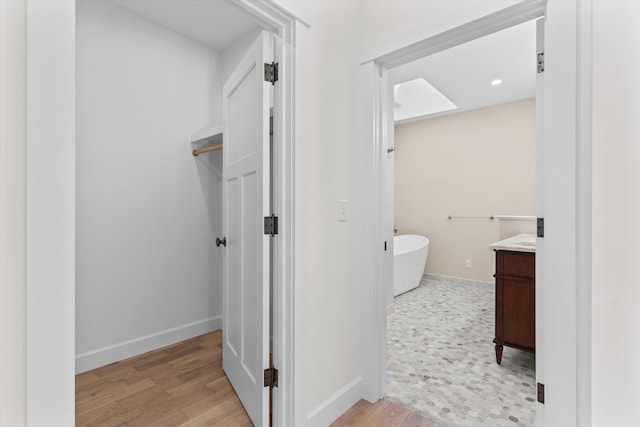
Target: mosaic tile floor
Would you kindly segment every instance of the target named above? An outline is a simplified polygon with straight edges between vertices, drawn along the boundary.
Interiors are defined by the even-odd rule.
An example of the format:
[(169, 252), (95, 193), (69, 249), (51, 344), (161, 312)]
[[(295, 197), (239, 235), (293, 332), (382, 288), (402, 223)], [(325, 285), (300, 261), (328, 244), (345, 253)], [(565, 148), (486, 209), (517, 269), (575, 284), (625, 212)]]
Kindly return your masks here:
[(425, 275), (419, 287), (394, 299), (394, 312), (388, 316), (387, 398), (434, 421), (438, 427), (449, 426), (535, 426), (535, 359), (533, 354), (505, 347), (501, 365), (496, 364), (494, 348), (494, 284), (437, 276)]

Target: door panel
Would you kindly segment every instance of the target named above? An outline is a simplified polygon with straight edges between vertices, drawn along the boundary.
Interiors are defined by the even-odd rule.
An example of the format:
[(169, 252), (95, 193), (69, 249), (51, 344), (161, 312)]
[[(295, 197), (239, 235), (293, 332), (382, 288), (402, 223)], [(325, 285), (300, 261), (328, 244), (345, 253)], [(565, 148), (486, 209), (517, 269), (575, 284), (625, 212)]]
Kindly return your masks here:
[[(243, 215), (242, 231), (243, 247), (242, 263), (246, 267), (242, 269), (244, 285), (242, 289), (243, 294), (241, 301), (242, 322), (247, 325), (254, 325), (258, 327), (248, 327), (243, 330), (242, 337), (242, 349), (253, 349), (260, 340), (260, 328), (262, 321), (260, 317), (261, 311), (260, 303), (261, 299), (256, 297), (262, 292), (261, 286), (269, 286), (259, 275), (260, 271), (252, 266), (259, 266), (261, 261), (259, 258), (260, 254), (255, 250), (263, 236), (258, 226), (261, 222), (256, 222), (255, 217), (251, 215)], [(255, 199), (258, 193), (256, 173), (251, 173), (243, 177), (242, 206), (248, 212), (260, 212)], [(263, 369), (260, 360), (262, 355), (258, 352), (243, 351), (241, 361), (246, 373), (256, 383), (262, 379), (261, 373)]]
[(258, 81), (260, 74), (260, 68), (254, 63), (246, 70), (241, 71), (247, 74), (242, 76), (235, 87), (228, 88), (230, 94), (226, 94), (228, 102), (227, 108), (228, 126), (229, 137), (225, 132), (225, 140), (233, 136), (234, 145), (225, 145), (225, 150), (228, 150), (227, 159), (230, 165), (234, 164), (248, 156), (255, 154), (256, 150), (255, 141), (260, 139), (261, 126), (247, 126), (247, 118), (252, 117), (259, 117), (260, 113), (260, 105), (255, 102), (255, 94), (260, 91), (263, 81)]
[[(227, 286), (228, 277), (234, 278), (241, 277), (241, 247), (234, 241), (240, 234), (240, 224), (236, 215), (228, 215), (229, 212), (233, 213), (241, 211), (241, 200), (236, 197), (227, 197), (223, 196), (225, 200), (224, 207), (226, 205), (227, 213), (225, 220), (226, 224), (225, 236), (227, 237), (226, 258), (223, 265), (226, 273), (224, 288), (224, 292), (226, 297), (224, 301), (224, 307), (236, 307), (240, 304), (241, 298), (241, 290), (240, 286)], [(236, 358), (239, 354), (240, 344), (241, 310), (224, 310), (225, 314), (224, 323), (224, 336), (225, 348), (231, 351)], [(229, 178), (225, 183), (227, 190), (227, 194), (233, 195), (240, 194), (241, 182), (239, 178)]]
[(263, 387), (263, 371), (269, 367), (269, 334), (270, 314), (269, 299), (270, 237), (263, 234), (263, 217), (270, 215), (269, 101), (270, 83), (264, 82), (263, 64), (272, 62), (273, 43), (269, 33), (263, 32), (240, 63), (223, 88), (223, 129), (224, 135), (223, 170), (223, 227), (227, 241), (223, 265), (224, 269), (223, 292), (224, 296), (223, 319), (223, 368), (255, 426), (268, 426), (269, 408), (269, 388)]

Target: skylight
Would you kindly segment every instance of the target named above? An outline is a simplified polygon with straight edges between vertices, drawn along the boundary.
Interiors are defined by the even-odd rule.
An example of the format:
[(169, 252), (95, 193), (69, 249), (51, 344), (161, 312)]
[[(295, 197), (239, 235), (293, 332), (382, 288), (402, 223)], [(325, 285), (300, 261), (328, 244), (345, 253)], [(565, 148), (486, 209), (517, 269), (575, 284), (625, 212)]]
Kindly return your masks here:
[(394, 86), (394, 96), (395, 106), (394, 117), (395, 121), (399, 121), (408, 119), (442, 112), (459, 108), (423, 78), (418, 78), (413, 80), (398, 84)]

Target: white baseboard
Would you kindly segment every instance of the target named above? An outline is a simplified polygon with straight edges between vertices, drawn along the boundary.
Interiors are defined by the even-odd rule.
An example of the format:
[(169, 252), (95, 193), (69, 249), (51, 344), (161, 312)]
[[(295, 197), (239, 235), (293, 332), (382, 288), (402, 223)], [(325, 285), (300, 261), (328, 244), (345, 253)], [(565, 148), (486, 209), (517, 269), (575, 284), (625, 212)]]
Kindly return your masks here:
[(423, 277), (426, 276), (438, 277), (442, 278), (451, 279), (459, 279), (467, 281), (475, 282), (481, 284), (489, 285), (493, 286), (495, 282), (489, 281), (490, 282), (481, 280), (471, 279), (459, 277), (442, 275), (438, 274), (428, 273), (423, 273)]
[(329, 425), (337, 419), (362, 398), (362, 379), (359, 375), (358, 377), (343, 387), (309, 412), (307, 425), (310, 427), (325, 427)]
[(75, 370), (76, 374), (84, 372), (141, 354), (188, 339), (222, 328), (222, 316), (214, 317), (191, 323), (137, 338), (80, 354), (75, 356)]

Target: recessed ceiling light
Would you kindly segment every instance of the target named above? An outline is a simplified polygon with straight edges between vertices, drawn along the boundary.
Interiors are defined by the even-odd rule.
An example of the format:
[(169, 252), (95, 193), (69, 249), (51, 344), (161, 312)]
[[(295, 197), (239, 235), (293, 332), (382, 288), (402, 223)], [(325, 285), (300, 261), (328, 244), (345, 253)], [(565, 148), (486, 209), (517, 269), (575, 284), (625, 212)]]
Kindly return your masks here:
[(491, 85), (493, 86), (497, 86), (502, 84), (503, 81), (500, 79), (495, 79), (491, 81)]

